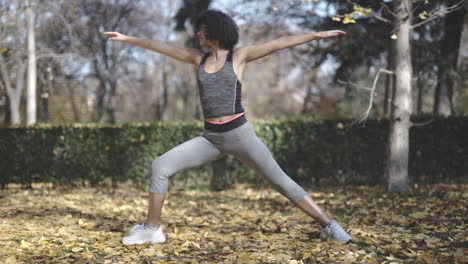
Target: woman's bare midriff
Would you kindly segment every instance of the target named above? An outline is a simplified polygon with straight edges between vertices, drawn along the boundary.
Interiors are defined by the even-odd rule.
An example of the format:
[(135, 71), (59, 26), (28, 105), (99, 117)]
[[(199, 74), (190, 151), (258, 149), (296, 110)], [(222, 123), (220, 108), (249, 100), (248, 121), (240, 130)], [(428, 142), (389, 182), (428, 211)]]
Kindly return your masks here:
[(237, 114), (222, 116), (223, 117), (210, 118), (204, 119), (211, 122), (215, 122), (217, 123), (226, 121), (235, 117), (241, 114), (242, 113), (237, 113)]

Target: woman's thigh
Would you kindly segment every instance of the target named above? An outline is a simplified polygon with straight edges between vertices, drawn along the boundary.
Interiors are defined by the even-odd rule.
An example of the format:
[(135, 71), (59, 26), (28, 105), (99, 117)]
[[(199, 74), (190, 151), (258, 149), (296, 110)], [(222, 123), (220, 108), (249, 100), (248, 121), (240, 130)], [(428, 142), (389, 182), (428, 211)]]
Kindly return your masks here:
[(198, 136), (182, 143), (169, 150), (157, 158), (153, 163), (153, 170), (162, 170), (167, 175), (171, 175), (181, 170), (196, 167), (208, 162), (216, 159), (220, 156), (221, 152), (203, 136)]
[(232, 154), (242, 162), (266, 179), (274, 188), (289, 199), (294, 203), (302, 199), (306, 194), (305, 190), (301, 187), (285, 173), (276, 161), (267, 147), (256, 134), (252, 127), (249, 124), (249, 129), (245, 129), (244, 131), (239, 131), (239, 135), (234, 136), (229, 139), (233, 141), (229, 143), (230, 148), (229, 153)]
[(275, 160), (272, 154), (267, 147), (256, 134), (250, 123), (246, 128), (229, 137), (228, 147), (227, 152), (237, 158), (242, 162), (263, 176), (272, 183), (277, 184), (281, 182), (284, 173), (283, 171)]

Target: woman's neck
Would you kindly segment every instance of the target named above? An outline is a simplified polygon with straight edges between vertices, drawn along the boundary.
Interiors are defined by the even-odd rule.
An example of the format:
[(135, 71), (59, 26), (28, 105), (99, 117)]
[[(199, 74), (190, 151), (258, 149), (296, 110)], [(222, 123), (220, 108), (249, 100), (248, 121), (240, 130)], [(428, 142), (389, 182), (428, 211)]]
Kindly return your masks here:
[(221, 57), (225, 57), (229, 51), (224, 49), (222, 49), (218, 46), (211, 46), (211, 52), (216, 60)]

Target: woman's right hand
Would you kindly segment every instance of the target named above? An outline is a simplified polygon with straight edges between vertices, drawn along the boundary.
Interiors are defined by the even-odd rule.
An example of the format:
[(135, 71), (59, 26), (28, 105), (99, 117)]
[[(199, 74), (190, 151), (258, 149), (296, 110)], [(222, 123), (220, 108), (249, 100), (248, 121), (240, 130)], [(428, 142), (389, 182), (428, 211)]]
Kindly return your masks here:
[(112, 40), (125, 41), (127, 38), (128, 37), (118, 32), (103, 32), (103, 34), (109, 37), (109, 40)]
[(327, 31), (324, 31), (315, 33), (316, 37), (316, 40), (332, 37), (340, 35), (346, 35), (346, 32), (339, 30), (331, 30)]

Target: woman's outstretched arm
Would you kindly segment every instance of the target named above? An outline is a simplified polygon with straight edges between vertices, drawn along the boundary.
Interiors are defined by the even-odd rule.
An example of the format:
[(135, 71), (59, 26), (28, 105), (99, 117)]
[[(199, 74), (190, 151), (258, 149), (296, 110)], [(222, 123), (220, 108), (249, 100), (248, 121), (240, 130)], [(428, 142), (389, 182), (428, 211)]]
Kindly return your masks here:
[(149, 40), (141, 39), (136, 37), (128, 36), (122, 34), (118, 32), (103, 32), (103, 34), (109, 37), (109, 40), (116, 40), (128, 43), (150, 50), (166, 55), (178, 60), (196, 65), (198, 65), (200, 60), (203, 55), (202, 51), (194, 48), (186, 48), (178, 47), (169, 43), (164, 42), (157, 40)]
[(239, 48), (238, 52), (242, 54), (245, 62), (248, 62), (259, 59), (277, 51), (308, 42), (313, 40), (317, 40), (325, 38), (332, 37), (339, 35), (343, 35), (347, 33), (340, 30), (333, 30), (329, 31), (326, 31), (300, 35), (284, 36), (260, 45), (250, 45)]

